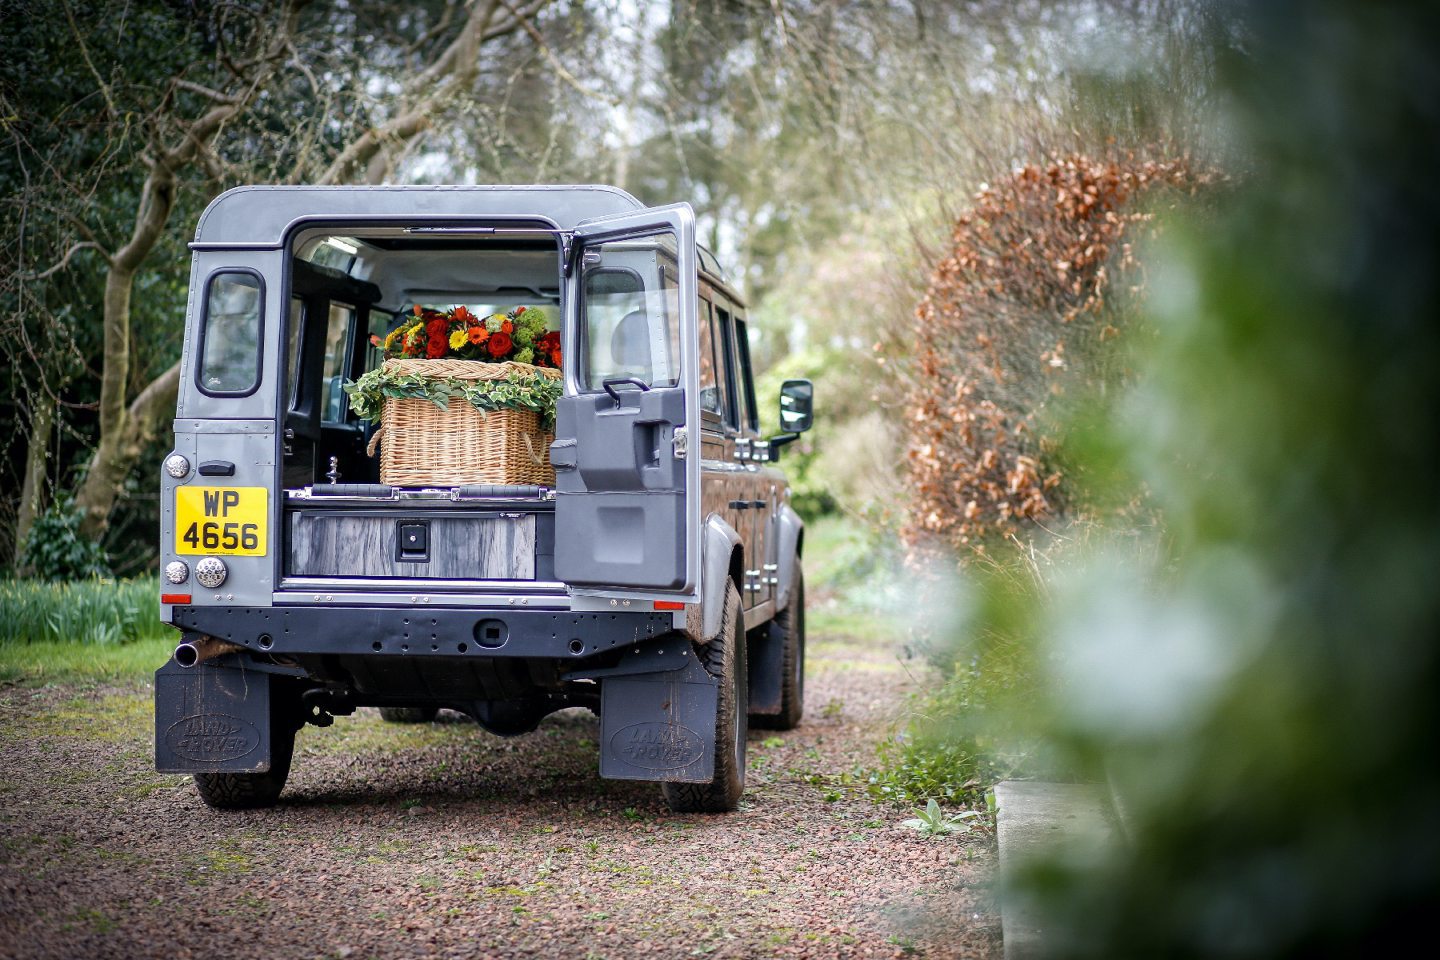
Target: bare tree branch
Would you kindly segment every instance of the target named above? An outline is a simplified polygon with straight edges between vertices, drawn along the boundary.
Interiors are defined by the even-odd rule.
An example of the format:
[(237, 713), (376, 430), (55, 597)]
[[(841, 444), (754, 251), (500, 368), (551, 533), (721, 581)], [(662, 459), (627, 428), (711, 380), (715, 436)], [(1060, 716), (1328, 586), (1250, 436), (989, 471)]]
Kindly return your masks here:
[(348, 145), (332, 162), (316, 182), (323, 184), (342, 183), (363, 167), (369, 182), (377, 182), (389, 169), (384, 152), (394, 145), (404, 144), (429, 127), (432, 117), (441, 104), (469, 84), (477, 73), (480, 44), (492, 22), (499, 0), (476, 0), (457, 36), (435, 60), (409, 82), (400, 100), (402, 107), (390, 120), (369, 130)]
[(175, 78), (172, 82), (173, 86), (204, 96), (216, 102), (225, 104), (234, 105), (239, 103), (240, 99), (233, 95), (227, 95), (198, 83), (180, 78)]
[(498, 0), (511, 14), (515, 23), (526, 31), (561, 79), (582, 95), (599, 101), (611, 106), (619, 106), (623, 101), (618, 97), (589, 89), (572, 74), (557, 57), (538, 29), (533, 24), (522, 10), (518, 9), (507, 0)]
[(95, 66), (83, 37), (76, 23), (68, 0), (62, 0), (66, 18), (86, 65), (94, 77), (107, 105), (110, 116), (115, 117), (120, 115), (116, 107), (109, 87)]
[(99, 251), (108, 260), (109, 258), (99, 244), (90, 240), (75, 243), (69, 248), (58, 262), (41, 272), (20, 274), (21, 278), (27, 281), (37, 281), (46, 279), (65, 269), (75, 254), (83, 250), (92, 249)]

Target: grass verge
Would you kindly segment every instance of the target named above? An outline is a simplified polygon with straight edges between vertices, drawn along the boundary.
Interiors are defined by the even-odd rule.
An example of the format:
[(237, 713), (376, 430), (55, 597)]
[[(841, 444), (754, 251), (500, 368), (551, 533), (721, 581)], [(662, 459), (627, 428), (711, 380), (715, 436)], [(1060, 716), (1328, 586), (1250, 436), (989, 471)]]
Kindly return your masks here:
[(179, 634), (166, 628), (173, 636), (150, 637), (130, 643), (103, 645), (48, 641), (24, 644), (0, 645), (0, 684), (30, 686), (64, 683), (120, 683), (145, 681), (171, 656)]
[(0, 580), (0, 647), (45, 643), (95, 645), (113, 645), (168, 636), (172, 631), (158, 620), (159, 585), (155, 578), (146, 577), (133, 580), (95, 580), (64, 582), (21, 580)]

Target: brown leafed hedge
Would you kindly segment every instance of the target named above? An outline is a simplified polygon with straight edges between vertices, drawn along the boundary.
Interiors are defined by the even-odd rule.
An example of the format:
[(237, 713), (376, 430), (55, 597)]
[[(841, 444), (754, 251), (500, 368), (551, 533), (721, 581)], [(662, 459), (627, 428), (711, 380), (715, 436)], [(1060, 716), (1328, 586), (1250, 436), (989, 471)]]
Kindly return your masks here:
[(1077, 388), (1125, 378), (1123, 352), (1117, 349), (1146, 283), (1133, 244), (1165, 195), (1192, 194), (1215, 177), (1194, 172), (1187, 161), (1074, 155), (1023, 168), (982, 191), (954, 227), (951, 251), (936, 267), (928, 291), (914, 313), (914, 342), (921, 345), (911, 369), (905, 410), (911, 498), (905, 539), (913, 552), (943, 545), (962, 555), (1073, 507), (1068, 481), (1055, 459), (1057, 436), (1048, 409)]

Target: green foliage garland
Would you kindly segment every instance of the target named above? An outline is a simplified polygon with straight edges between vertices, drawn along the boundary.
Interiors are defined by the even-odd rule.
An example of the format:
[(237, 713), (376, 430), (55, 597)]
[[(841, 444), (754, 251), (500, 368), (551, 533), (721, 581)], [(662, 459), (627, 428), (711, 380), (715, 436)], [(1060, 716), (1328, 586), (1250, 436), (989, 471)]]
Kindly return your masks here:
[(533, 410), (539, 414), (543, 428), (553, 429), (556, 403), (563, 389), (561, 381), (536, 374), (527, 375), (513, 374), (494, 380), (468, 380), (457, 378), (437, 378), (388, 370), (382, 366), (363, 375), (356, 381), (346, 383), (343, 388), (350, 398), (351, 409), (362, 419), (373, 421), (380, 419), (386, 399), (425, 399), (446, 410), (451, 399), (461, 398), (480, 411), (508, 409)]

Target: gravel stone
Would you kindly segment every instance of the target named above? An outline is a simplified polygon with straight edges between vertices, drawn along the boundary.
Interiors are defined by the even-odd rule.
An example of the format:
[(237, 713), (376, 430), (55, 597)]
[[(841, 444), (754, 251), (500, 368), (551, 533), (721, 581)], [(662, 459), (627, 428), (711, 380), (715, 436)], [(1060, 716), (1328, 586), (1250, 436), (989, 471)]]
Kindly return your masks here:
[(747, 791), (739, 811), (726, 815), (675, 815), (664, 806), (655, 784), (601, 780), (597, 773), (598, 720), (583, 709), (555, 714), (530, 736), (501, 740), (453, 713), (432, 724), (390, 726), (369, 710), (299, 734), (292, 776), (277, 808), (255, 811), (213, 812), (203, 805), (188, 777), (155, 774), (149, 686), (11, 688), (0, 693), (0, 958), (387, 958), (868, 957), (1000, 958), (999, 916), (989, 891), (995, 847), (988, 827), (959, 838), (929, 839), (898, 825), (910, 812), (877, 805), (843, 775), (873, 763), (875, 741), (889, 733), (913, 678), (889, 650), (838, 637), (811, 638), (805, 722), (794, 732), (751, 732)]

